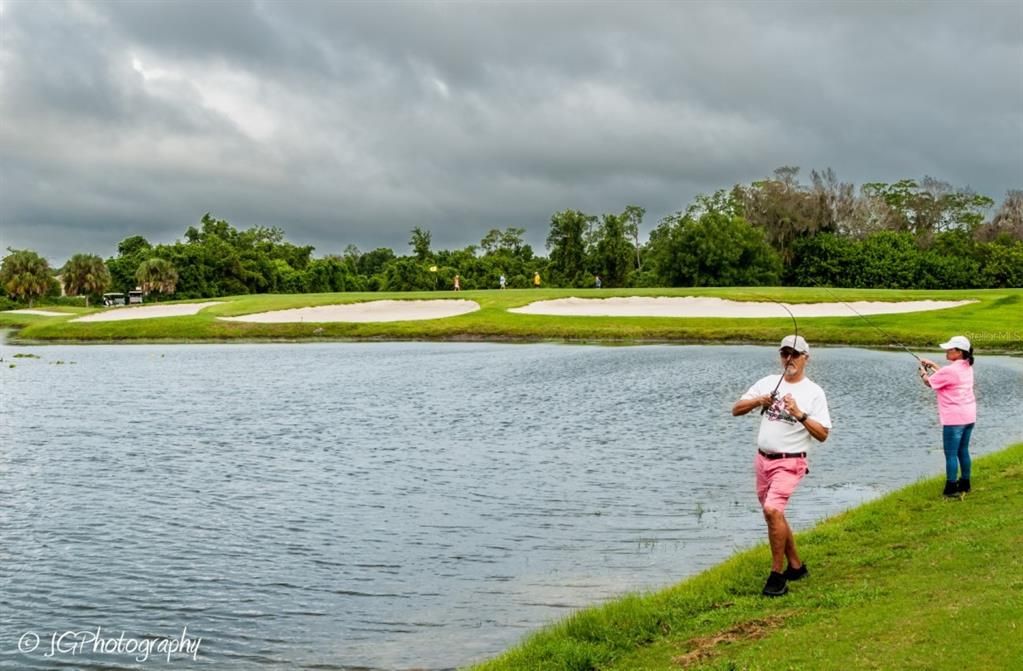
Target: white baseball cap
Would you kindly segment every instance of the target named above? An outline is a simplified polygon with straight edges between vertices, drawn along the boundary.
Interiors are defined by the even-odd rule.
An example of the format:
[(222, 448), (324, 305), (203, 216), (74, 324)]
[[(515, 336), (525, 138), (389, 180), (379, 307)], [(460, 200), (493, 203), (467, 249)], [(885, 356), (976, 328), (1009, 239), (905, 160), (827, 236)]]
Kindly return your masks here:
[(964, 336), (952, 336), (948, 342), (938, 345), (945, 350), (956, 348), (968, 352), (973, 348), (969, 340)]
[(795, 335), (790, 335), (782, 339), (779, 349), (788, 347), (804, 354), (809, 354), (810, 350), (809, 346), (805, 339), (801, 336)]

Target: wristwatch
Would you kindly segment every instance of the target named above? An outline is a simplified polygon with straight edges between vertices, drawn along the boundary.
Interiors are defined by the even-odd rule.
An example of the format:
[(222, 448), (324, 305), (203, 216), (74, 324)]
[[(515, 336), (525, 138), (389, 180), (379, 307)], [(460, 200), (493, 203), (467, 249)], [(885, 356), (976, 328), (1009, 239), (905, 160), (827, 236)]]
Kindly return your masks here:
[(800, 418), (797, 420), (801, 423), (804, 423), (808, 418), (808, 413), (804, 412)]

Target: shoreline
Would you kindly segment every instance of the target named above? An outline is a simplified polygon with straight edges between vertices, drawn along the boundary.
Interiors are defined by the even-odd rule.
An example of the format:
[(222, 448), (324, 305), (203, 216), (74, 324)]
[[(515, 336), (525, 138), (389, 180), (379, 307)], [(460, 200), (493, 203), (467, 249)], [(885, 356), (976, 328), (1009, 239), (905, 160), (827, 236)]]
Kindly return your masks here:
[[(0, 329), (0, 345), (15, 347), (81, 346), (186, 345), (254, 345), (343, 343), (348, 344), (431, 343), (528, 345), (542, 344), (574, 346), (636, 347), (669, 345), (682, 347), (705, 346), (731, 346), (776, 347), (776, 340), (732, 339), (583, 338), (542, 338), (507, 336), (453, 336), (396, 338), (377, 336), (360, 337), (238, 338), (204, 339), (146, 339), (138, 338), (114, 340), (84, 339), (42, 339), (38, 340), (17, 338), (15, 329)], [(876, 351), (905, 352), (900, 347), (887, 344), (870, 344), (835, 341), (813, 341), (813, 348), (820, 349), (854, 348)], [(984, 355), (1023, 358), (1023, 350), (984, 348)], [(919, 352), (941, 353), (940, 347), (918, 347)]]
[[(906, 668), (932, 668), (933, 659), (945, 659), (962, 649), (962, 639), (970, 639), (970, 650), (980, 650), (981, 643), (1001, 652), (999, 662), (980, 667), (1000, 668), (1023, 651), (1015, 626), (991, 626), (1007, 617), (1012, 623), (1021, 611), (1004, 597), (1015, 592), (1018, 561), (1013, 550), (1021, 527), (1014, 505), (1022, 488), (1018, 475), (1023, 465), (1023, 443), (1012, 443), (974, 460), (986, 476), (984, 487), (955, 501), (944, 501), (939, 493), (944, 475), (926, 478), (823, 520), (795, 535), (804, 558), (809, 557), (810, 577), (783, 597), (768, 600), (758, 593), (769, 552), (766, 542), (737, 552), (712, 567), (660, 590), (624, 595), (555, 620), (495, 656), (466, 665), (466, 671), (510, 671), (527, 667), (564, 671), (577, 668), (672, 670), (682, 668), (727, 668), (875, 669), (875, 660), (889, 654), (918, 661)], [(942, 639), (948, 619), (921, 616), (921, 612), (940, 613), (948, 604), (947, 581), (950, 577), (971, 584), (972, 593), (983, 591), (985, 597), (956, 601), (954, 613), (959, 637), (935, 649), (935, 641)], [(951, 546), (966, 552), (965, 545), (989, 558), (981, 581), (973, 579), (974, 566), (955, 553), (941, 552)], [(1004, 522), (993, 531), (991, 518)], [(982, 537), (987, 541), (981, 549), (975, 547)]]

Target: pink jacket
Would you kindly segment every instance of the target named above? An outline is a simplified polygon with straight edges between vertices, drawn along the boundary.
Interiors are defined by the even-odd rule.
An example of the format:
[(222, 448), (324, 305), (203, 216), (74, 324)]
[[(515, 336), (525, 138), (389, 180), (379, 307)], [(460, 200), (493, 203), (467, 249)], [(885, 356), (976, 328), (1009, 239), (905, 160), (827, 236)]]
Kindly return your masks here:
[(976, 402), (973, 389), (974, 383), (974, 370), (966, 360), (958, 360), (932, 374), (929, 379), (931, 388), (936, 392), (940, 421), (943, 426), (972, 424), (976, 422)]

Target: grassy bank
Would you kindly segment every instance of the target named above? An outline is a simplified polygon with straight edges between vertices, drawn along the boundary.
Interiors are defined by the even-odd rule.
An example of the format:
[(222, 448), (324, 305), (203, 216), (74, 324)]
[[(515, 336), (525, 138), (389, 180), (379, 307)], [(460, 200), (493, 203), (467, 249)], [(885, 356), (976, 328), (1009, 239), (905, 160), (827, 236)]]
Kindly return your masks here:
[(672, 588), (647, 596), (630, 596), (578, 614), (535, 635), (500, 658), (475, 667), (477, 671), (619, 669), (624, 670), (829, 669), (955, 669), (986, 670), (1023, 668), (1023, 519), (1019, 515), (1023, 492), (1023, 444), (975, 461), (972, 493), (961, 500), (944, 500), (940, 495), (942, 480), (921, 482), (824, 522), (796, 538), (812, 575), (792, 585), (787, 596), (770, 600), (759, 595), (770, 558), (766, 545), (753, 549)]
[[(978, 300), (975, 304), (954, 309), (897, 315), (869, 316), (870, 322), (909, 346), (932, 348), (955, 332), (970, 335), (979, 351), (1023, 353), (1023, 289), (956, 291), (912, 291), (758, 287), (753, 289), (731, 288), (624, 289), (620, 290), (568, 289), (404, 293), (362, 293), (236, 296), (217, 299), (224, 302), (193, 316), (112, 322), (74, 323), (67, 317), (0, 315), (0, 325), (21, 327), (15, 338), (21, 341), (179, 341), (367, 339), (503, 340), (719, 342), (774, 342), (792, 331), (792, 322), (779, 307), (779, 318), (754, 318), (566, 317), (514, 314), (506, 311), (539, 300), (575, 296), (591, 298), (618, 296), (711, 296), (744, 301), (778, 300), (793, 303), (807, 303), (845, 301)], [(387, 299), (416, 300), (457, 297), (478, 302), (482, 308), (476, 312), (446, 319), (383, 323), (327, 323), (251, 324), (221, 321), (215, 318), (290, 308)], [(854, 316), (799, 319), (799, 327), (812, 343), (886, 347), (892, 343), (871, 324)]]

